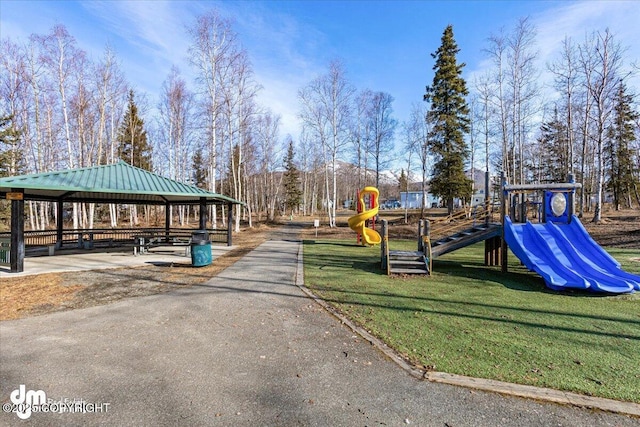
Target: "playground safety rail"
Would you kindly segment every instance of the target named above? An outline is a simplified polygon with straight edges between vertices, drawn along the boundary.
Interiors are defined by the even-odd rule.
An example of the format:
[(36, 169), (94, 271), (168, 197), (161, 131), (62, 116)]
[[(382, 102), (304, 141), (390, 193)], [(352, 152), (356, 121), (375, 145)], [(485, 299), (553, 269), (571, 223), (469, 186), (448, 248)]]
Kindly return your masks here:
[(430, 236), (433, 241), (452, 235), (479, 224), (492, 222), (495, 215), (499, 214), (499, 209), (493, 207), (491, 201), (486, 201), (482, 204), (469, 209), (467, 208), (451, 214), (444, 218), (430, 220), (431, 229), (430, 230)]

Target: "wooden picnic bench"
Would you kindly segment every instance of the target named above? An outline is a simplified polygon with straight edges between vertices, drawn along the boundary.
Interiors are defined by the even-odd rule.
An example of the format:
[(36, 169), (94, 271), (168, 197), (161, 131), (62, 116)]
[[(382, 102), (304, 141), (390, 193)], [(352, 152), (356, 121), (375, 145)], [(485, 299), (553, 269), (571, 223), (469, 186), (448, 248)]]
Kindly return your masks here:
[(162, 246), (189, 246), (191, 242), (191, 232), (178, 233), (172, 232), (169, 236), (162, 232), (163, 233), (141, 234), (133, 237), (135, 240), (134, 253), (138, 252), (141, 254), (147, 253), (150, 248)]

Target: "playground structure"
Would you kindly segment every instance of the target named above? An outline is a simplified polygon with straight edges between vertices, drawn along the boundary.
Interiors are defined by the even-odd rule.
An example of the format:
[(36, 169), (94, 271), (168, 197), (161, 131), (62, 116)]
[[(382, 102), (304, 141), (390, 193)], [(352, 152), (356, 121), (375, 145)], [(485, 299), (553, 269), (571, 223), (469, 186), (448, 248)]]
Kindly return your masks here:
[(485, 241), (485, 265), (492, 266), (500, 265), (503, 272), (507, 272), (507, 261), (508, 247), (519, 258), (523, 265), (543, 278), (547, 287), (553, 290), (578, 289), (608, 293), (627, 293), (640, 290), (640, 277), (621, 270), (619, 263), (592, 239), (573, 212), (575, 190), (581, 186), (573, 182), (570, 176), (567, 183), (519, 185), (509, 185), (503, 180), (499, 223), (493, 219), (496, 213), (489, 201), (473, 209), (457, 213), (435, 221), (421, 220), (418, 229), (418, 251), (390, 251), (388, 247), (388, 223), (382, 220), (381, 267), (389, 274), (431, 274), (433, 260), (447, 253), (480, 242)]
[[(348, 219), (348, 226), (357, 233), (358, 244), (367, 245), (377, 245), (381, 243), (382, 239), (379, 233), (374, 229), (367, 227), (367, 220), (374, 221), (379, 211), (379, 206), (378, 202), (379, 192), (376, 187), (368, 186), (358, 193), (357, 198), (357, 214)], [(369, 194), (369, 208), (366, 207), (365, 198)]]
[[(640, 289), (640, 277), (626, 272), (620, 268), (620, 264), (593, 240), (574, 213), (574, 192), (581, 185), (572, 182), (571, 177), (568, 183), (527, 185), (503, 185), (504, 197), (509, 207), (509, 215), (503, 215), (503, 247), (509, 246), (513, 252), (528, 269), (537, 273), (544, 279), (547, 287), (553, 290), (578, 289), (607, 293), (629, 293)], [(537, 219), (534, 223), (529, 217), (532, 212)], [(502, 262), (502, 269), (506, 272), (506, 262)]]
[(486, 202), (485, 204), (461, 211), (437, 220), (419, 220), (418, 233), (417, 251), (393, 251), (388, 248), (388, 224), (386, 220), (382, 220), (382, 232), (381, 261), (382, 269), (386, 270), (387, 274), (431, 274), (433, 260), (442, 255), (485, 240), (485, 265), (499, 265), (501, 253), (501, 239), (502, 227), (500, 223), (496, 223), (493, 218), (496, 213), (492, 208), (490, 203)]

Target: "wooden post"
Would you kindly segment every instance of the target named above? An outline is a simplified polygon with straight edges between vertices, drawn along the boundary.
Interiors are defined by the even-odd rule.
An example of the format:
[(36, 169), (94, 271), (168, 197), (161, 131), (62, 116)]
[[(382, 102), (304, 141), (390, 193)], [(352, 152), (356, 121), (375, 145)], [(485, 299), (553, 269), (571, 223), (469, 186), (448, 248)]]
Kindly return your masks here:
[(501, 265), (501, 253), (502, 239), (498, 236), (485, 240), (485, 266), (492, 266)]
[[(24, 258), (25, 254), (24, 239), (24, 200), (11, 200), (11, 236), (10, 259), (10, 273), (19, 273), (24, 271)], [(12, 189), (12, 192), (18, 192), (23, 193), (23, 189)]]
[(171, 206), (169, 202), (168, 201), (165, 205), (165, 237), (168, 241), (170, 233), (171, 215)]
[(486, 239), (484, 243), (485, 248), (484, 251), (484, 265), (489, 267), (490, 263), (491, 245), (490, 240), (492, 239)]
[[(430, 220), (425, 220), (425, 222), (423, 232), (423, 237), (427, 237), (427, 241), (430, 242), (431, 242), (430, 236), (431, 230)], [(423, 245), (423, 252), (426, 253), (426, 251), (424, 247), (424, 238), (422, 239)]]
[[(422, 251), (425, 258), (427, 258), (428, 262), (427, 269), (428, 267), (428, 275), (431, 276), (433, 268), (433, 256), (431, 248), (431, 226), (429, 220), (425, 220), (424, 229), (423, 228), (422, 246), (423, 250)], [(425, 247), (425, 244), (429, 246)]]
[(423, 241), (422, 237), (424, 232), (424, 219), (420, 219), (418, 223), (418, 235), (417, 250), (421, 252), (423, 251)]
[(58, 199), (56, 208), (57, 210), (56, 233), (56, 248), (61, 249), (63, 245), (63, 238), (64, 220), (63, 215), (64, 217), (63, 203), (62, 199)]
[(227, 246), (232, 246), (232, 238), (233, 216), (233, 204), (229, 202), (227, 205), (227, 209), (228, 211), (227, 213), (228, 217), (227, 222), (228, 226), (227, 233)]
[(207, 211), (206, 198), (202, 197), (200, 198), (199, 209), (199, 229), (201, 230), (205, 230), (207, 225)]
[(382, 231), (381, 229), (382, 234), (381, 253), (381, 269), (385, 271), (387, 270), (387, 265), (388, 261), (386, 255), (387, 251), (388, 239), (388, 222), (386, 219), (382, 219), (381, 223)]
[(504, 237), (504, 230), (506, 211), (507, 196), (505, 193), (506, 178), (505, 178), (504, 171), (501, 175), (501, 220), (502, 228), (501, 245), (500, 254), (501, 258), (500, 263), (502, 272), (505, 273), (508, 271), (507, 258), (507, 245), (506, 241)]
[[(568, 199), (568, 223), (571, 223), (573, 214), (574, 214), (575, 204), (575, 189), (573, 189), (567, 193)], [(572, 183), (574, 183), (574, 178), (572, 174), (568, 174), (567, 181), (567, 182)]]
[(490, 194), (489, 196), (490, 188), (489, 182), (490, 180), (490, 174), (488, 170), (486, 170), (485, 173), (485, 184), (484, 188), (485, 194), (485, 208), (487, 211), (485, 217), (485, 224), (489, 224), (490, 221), (490, 217), (489, 212), (491, 211)]
[[(357, 190), (356, 197), (357, 202), (356, 203), (356, 213), (359, 214), (362, 212), (364, 207), (362, 202), (363, 202), (360, 197), (360, 192), (361, 191)], [(361, 234), (358, 232), (356, 236), (356, 243), (360, 245), (360, 244), (364, 245)]]

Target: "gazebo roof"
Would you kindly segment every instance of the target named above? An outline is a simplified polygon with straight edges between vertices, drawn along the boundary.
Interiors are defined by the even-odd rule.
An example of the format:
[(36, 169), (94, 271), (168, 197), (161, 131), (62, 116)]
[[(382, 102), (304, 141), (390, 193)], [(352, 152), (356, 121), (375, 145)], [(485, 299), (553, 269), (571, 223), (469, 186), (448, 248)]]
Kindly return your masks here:
[(4, 198), (8, 192), (23, 192), (25, 200), (110, 203), (145, 204), (196, 204), (204, 200), (208, 204), (244, 204), (230, 197), (211, 192), (164, 177), (130, 165), (123, 161), (114, 164), (67, 170), (0, 178), (0, 194)]

